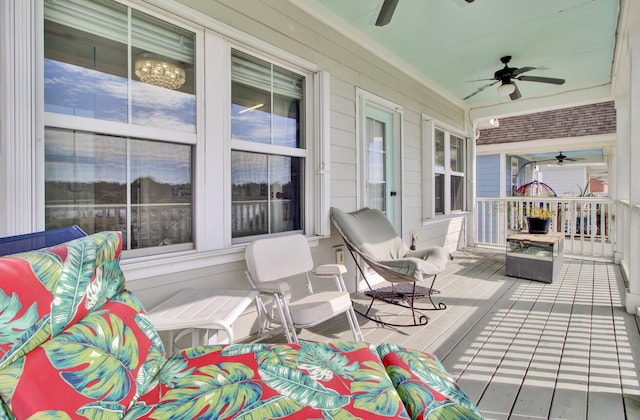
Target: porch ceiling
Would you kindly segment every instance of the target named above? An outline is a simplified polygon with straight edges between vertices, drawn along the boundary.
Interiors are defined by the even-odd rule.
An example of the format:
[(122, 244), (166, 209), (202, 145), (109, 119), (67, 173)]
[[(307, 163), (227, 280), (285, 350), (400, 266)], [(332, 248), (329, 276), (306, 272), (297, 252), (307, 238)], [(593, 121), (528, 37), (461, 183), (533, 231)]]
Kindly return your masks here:
[[(616, 54), (617, 34), (624, 4), (623, 0), (477, 0), (470, 4), (462, 0), (400, 0), (389, 24), (379, 27), (374, 24), (384, 0), (361, 0), (355, 1), (333, 0), (289, 0), (344, 33), (348, 34), (380, 55), (416, 72), (432, 83), (436, 89), (461, 105), (473, 109), (500, 108), (500, 114), (517, 111), (523, 113), (531, 110), (562, 106), (579, 102), (599, 101), (610, 97)], [(560, 85), (523, 81), (516, 82), (522, 95), (521, 99), (514, 101), (497, 93), (499, 83), (485, 89), (468, 99), (462, 99), (493, 80), (475, 81), (479, 79), (491, 79), (495, 71), (501, 69), (500, 56), (512, 55), (510, 67), (537, 67), (525, 74), (533, 76), (564, 78), (567, 83)]]

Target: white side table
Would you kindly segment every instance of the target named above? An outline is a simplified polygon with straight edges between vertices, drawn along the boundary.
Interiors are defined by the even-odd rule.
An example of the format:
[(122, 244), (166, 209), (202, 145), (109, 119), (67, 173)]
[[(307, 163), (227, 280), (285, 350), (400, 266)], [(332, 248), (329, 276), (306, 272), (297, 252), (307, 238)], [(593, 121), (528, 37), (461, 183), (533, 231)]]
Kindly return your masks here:
[(210, 330), (225, 331), (228, 343), (233, 343), (233, 338), (232, 324), (254, 300), (259, 292), (248, 290), (194, 289), (185, 289), (150, 309), (148, 312), (151, 322), (158, 331), (169, 331), (169, 354), (173, 353), (176, 341), (190, 332), (192, 336), (192, 346), (211, 344), (216, 344), (218, 340), (217, 333), (210, 337)]

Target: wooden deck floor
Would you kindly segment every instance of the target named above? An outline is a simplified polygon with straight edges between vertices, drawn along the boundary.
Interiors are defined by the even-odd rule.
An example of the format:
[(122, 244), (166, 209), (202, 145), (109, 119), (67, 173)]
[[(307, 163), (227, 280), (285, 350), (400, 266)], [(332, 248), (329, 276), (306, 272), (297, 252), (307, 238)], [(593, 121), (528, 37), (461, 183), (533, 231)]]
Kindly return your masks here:
[[(436, 286), (448, 308), (442, 311), (429, 311), (429, 325), (418, 327), (389, 328), (359, 316), (365, 340), (372, 343), (393, 342), (429, 352), (439, 357), (449, 372), (476, 403), (488, 419), (640, 419), (640, 376), (638, 372), (640, 352), (640, 338), (636, 317), (626, 313), (623, 307), (623, 281), (618, 267), (608, 263), (566, 258), (561, 274), (550, 284), (505, 276), (504, 253), (483, 249), (467, 249), (456, 254), (455, 259), (439, 277)], [(310, 341), (351, 340), (352, 336), (346, 322), (340, 316), (336, 322), (301, 331), (300, 339)], [(374, 309), (381, 319), (397, 322), (409, 322), (409, 310), (376, 302)], [(365, 303), (358, 295), (353, 301)]]

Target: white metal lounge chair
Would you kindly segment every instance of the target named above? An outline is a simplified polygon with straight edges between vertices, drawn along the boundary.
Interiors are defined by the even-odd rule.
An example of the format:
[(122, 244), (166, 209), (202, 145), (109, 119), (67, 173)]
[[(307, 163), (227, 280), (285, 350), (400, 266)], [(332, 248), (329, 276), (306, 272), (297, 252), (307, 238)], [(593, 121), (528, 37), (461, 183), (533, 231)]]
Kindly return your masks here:
[[(446, 305), (441, 302), (437, 303), (433, 301), (432, 295), (437, 292), (433, 288), (438, 273), (445, 269), (452, 256), (444, 247), (434, 247), (416, 250), (411, 250), (398, 235), (393, 226), (384, 214), (376, 209), (364, 208), (352, 213), (347, 213), (335, 208), (331, 208), (331, 219), (345, 243), (370, 290), (366, 293), (373, 298), (366, 312), (357, 311), (363, 316), (383, 324), (400, 326), (425, 325), (429, 320), (419, 310), (439, 310), (446, 309)], [(390, 303), (410, 308), (412, 312), (413, 324), (398, 324), (386, 323), (368, 316), (375, 299), (380, 299)], [(410, 292), (398, 291), (396, 287), (392, 287), (392, 293), (378, 291), (371, 287), (363, 266), (358, 257), (367, 265), (392, 285), (400, 283), (411, 283)], [(423, 293), (416, 293), (416, 283), (432, 278), (430, 287), (421, 289)], [(415, 299), (423, 297), (429, 299), (431, 307), (416, 307)]]
[[(288, 342), (298, 343), (296, 329), (312, 327), (344, 313), (347, 318), (356, 341), (364, 341), (350, 298), (341, 275), (346, 272), (346, 266), (337, 264), (330, 264), (314, 267), (307, 240), (304, 236), (298, 234), (290, 235), (256, 240), (247, 246), (245, 255), (247, 266), (247, 277), (252, 285), (260, 294), (257, 299), (261, 327), (260, 334), (264, 333), (265, 321), (282, 325)], [(316, 277), (334, 279), (337, 290), (313, 292), (309, 274), (312, 270)], [(301, 281), (306, 283), (305, 287), (295, 286)]]

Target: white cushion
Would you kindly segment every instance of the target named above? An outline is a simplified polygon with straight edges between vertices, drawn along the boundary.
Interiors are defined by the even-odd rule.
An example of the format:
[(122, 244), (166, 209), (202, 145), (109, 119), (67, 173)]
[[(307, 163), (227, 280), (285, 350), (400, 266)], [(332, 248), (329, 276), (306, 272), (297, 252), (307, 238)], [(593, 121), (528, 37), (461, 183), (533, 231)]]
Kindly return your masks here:
[(334, 291), (325, 291), (316, 293), (302, 297), (293, 301), (289, 302), (290, 313), (296, 326), (312, 326), (320, 323), (338, 314), (347, 310), (351, 307), (350, 295), (346, 292)]

